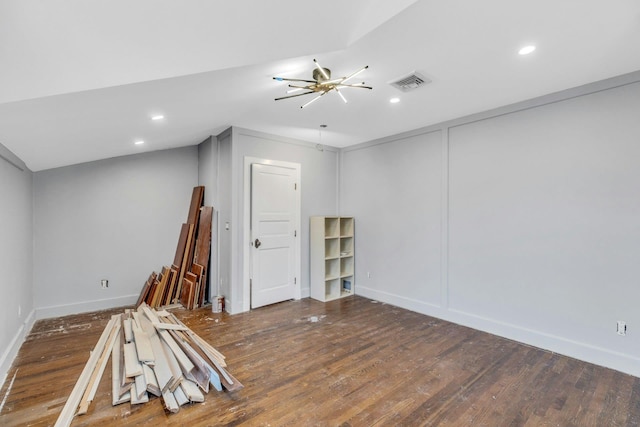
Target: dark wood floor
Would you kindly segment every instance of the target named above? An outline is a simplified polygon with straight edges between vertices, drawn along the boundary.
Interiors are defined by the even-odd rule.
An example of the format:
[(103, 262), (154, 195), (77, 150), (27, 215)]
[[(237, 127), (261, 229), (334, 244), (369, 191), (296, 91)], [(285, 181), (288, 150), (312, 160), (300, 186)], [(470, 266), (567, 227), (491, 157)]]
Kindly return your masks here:
[[(326, 304), (308, 299), (283, 303), (237, 315), (214, 314), (207, 308), (191, 311), (175, 310), (178, 317), (227, 356), (229, 369), (246, 387), (233, 394), (211, 390), (204, 403), (183, 406), (178, 414), (167, 415), (160, 400), (154, 397), (148, 404), (111, 406), (109, 365), (88, 415), (74, 417), (73, 425), (281, 426), (526, 426), (631, 426), (640, 424), (640, 379), (426, 316), (355, 296)], [(27, 425), (42, 426), (54, 424), (110, 315), (119, 309), (37, 322), (20, 351), (0, 392), (0, 398), (6, 398), (0, 417), (1, 426)], [(6, 392), (15, 373), (12, 389)]]

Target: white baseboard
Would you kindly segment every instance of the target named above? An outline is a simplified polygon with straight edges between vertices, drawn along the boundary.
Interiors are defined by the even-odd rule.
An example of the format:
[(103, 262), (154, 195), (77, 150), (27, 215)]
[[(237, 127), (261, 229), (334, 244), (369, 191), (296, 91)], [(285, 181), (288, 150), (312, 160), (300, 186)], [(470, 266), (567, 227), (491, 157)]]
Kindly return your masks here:
[(28, 315), (5, 350), (0, 358), (0, 377), (3, 381), (0, 381), (0, 386), (4, 384), (8, 372), (18, 352), (26, 337), (29, 333), (35, 322), (35, 308)]
[(640, 358), (582, 342), (573, 341), (562, 337), (504, 322), (487, 317), (452, 309), (447, 309), (440, 306), (361, 286), (357, 286), (356, 293), (359, 295), (396, 306), (489, 333), (553, 352), (622, 372), (635, 376), (640, 378)]
[(306, 298), (310, 297), (310, 289), (309, 287), (305, 287), (301, 289), (301, 298)]
[(68, 315), (108, 309), (123, 306), (134, 305), (140, 295), (136, 294), (134, 295), (130, 295), (112, 298), (61, 305), (36, 308), (36, 316), (37, 320)]

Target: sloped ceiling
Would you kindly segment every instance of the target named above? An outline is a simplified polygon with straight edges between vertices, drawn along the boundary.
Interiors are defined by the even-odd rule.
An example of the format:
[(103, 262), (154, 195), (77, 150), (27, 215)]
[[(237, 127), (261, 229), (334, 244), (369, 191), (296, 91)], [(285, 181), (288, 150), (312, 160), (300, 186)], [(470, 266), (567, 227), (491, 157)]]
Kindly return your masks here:
[[(34, 171), (145, 151), (192, 145), (233, 125), (340, 147), (351, 145), (630, 72), (640, 70), (640, 2), (629, 0), (610, 2), (579, 0), (525, 2), (504, 0), (435, 2), (426, 0), (274, 1), (244, 0), (227, 1), (119, 0), (4, 0), (0, 7), (0, 142), (16, 154)], [(314, 57), (335, 76), (347, 75), (365, 65), (370, 67), (357, 78), (375, 87), (373, 91), (346, 89), (347, 105), (334, 92), (302, 110), (303, 97), (275, 102), (273, 98), (285, 95), (286, 84), (272, 80), (273, 75), (310, 79)], [(416, 70), (434, 81), (411, 93), (401, 93), (388, 82)], [(527, 56), (517, 55), (519, 47), (534, 43), (538, 50)], [(162, 113), (166, 119), (155, 122), (149, 118)], [(389, 98), (398, 96), (401, 102), (390, 105)], [(136, 139), (146, 140), (144, 145), (134, 146)], [(320, 123), (329, 126), (320, 135)]]

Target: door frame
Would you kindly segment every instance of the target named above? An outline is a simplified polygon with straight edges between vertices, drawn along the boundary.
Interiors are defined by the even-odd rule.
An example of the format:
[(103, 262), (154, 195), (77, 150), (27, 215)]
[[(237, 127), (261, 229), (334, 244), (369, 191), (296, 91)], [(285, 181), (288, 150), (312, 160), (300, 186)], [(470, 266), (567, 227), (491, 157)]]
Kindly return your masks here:
[(294, 298), (301, 299), (301, 193), (302, 189), (301, 182), (301, 164), (297, 163), (245, 156), (243, 174), (244, 178), (243, 195), (243, 241), (242, 245), (243, 261), (242, 275), (243, 297), (242, 307), (243, 311), (250, 311), (251, 307), (251, 207), (251, 165), (255, 163), (274, 166), (289, 168), (294, 170), (297, 187), (295, 205), (295, 228), (297, 231), (297, 237), (294, 243), (294, 254), (295, 262), (294, 269), (297, 282), (295, 285)]

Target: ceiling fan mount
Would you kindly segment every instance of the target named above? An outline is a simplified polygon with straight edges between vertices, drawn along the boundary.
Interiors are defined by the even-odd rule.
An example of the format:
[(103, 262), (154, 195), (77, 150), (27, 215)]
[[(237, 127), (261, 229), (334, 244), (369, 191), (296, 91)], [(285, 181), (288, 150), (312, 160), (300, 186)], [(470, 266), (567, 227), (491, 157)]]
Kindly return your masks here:
[(274, 80), (292, 82), (296, 84), (287, 84), (290, 89), (287, 93), (295, 93), (283, 97), (275, 98), (276, 101), (310, 94), (317, 94), (317, 96), (301, 106), (300, 108), (304, 108), (330, 91), (335, 91), (342, 99), (346, 104), (347, 101), (340, 89), (349, 88), (357, 88), (372, 89), (372, 86), (366, 86), (364, 82), (352, 84), (347, 84), (348, 81), (368, 68), (368, 66), (364, 67), (348, 76), (334, 79), (331, 78), (331, 70), (320, 66), (318, 62), (314, 59), (313, 61), (316, 67), (312, 73), (313, 80), (298, 79), (294, 79), (279, 77), (273, 77)]
[[(316, 68), (315, 70), (314, 68), (312, 75), (313, 79), (319, 82), (321, 81), (325, 81), (330, 80), (331, 76), (331, 72), (330, 69), (326, 68), (322, 68), (322, 72), (320, 69)], [(327, 76), (326, 80), (323, 76), (323, 74)]]

